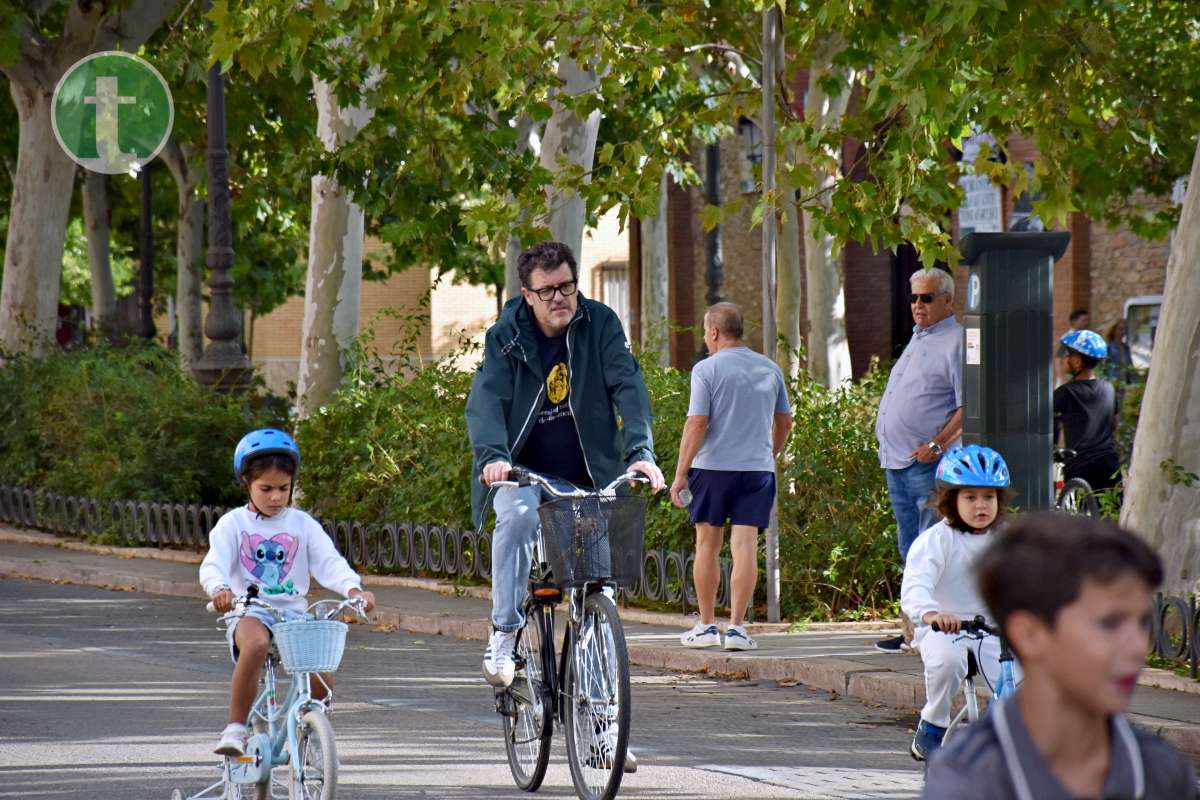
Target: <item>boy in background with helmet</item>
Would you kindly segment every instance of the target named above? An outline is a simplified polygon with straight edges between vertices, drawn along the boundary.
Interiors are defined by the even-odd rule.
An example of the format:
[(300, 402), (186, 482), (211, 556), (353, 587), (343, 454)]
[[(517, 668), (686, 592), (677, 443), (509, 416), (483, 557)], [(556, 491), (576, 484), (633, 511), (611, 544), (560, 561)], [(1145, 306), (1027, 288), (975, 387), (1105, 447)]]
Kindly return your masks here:
[[(995, 523), (1003, 517), (1008, 499), (1010, 480), (1008, 468), (1000, 454), (984, 446), (954, 447), (941, 458), (936, 471), (937, 493), (936, 507), (943, 519), (922, 533), (909, 550), (903, 575), (901, 597), (902, 612), (917, 626), (913, 641), (923, 660), (927, 696), (910, 749), (911, 756), (923, 761), (940, 746), (949, 722), (952, 701), (967, 672), (967, 650), (977, 648), (980, 667), (988, 675), (999, 675), (999, 641), (989, 636), (981, 642), (959, 639), (960, 621), (980, 615), (995, 624), (977, 589), (972, 567), (990, 543)], [(937, 622), (941, 632), (932, 631), (932, 623)]]
[[(248, 504), (225, 513), (211, 531), (209, 549), (199, 569), (199, 580), (219, 613), (232, 611), (236, 597), (245, 595), (251, 586), (258, 588), (258, 599), (289, 615), (302, 616), (306, 609), (310, 575), (326, 587), (348, 597), (363, 595), (367, 612), (375, 605), (372, 593), (363, 591), (361, 579), (334, 547), (332, 540), (314, 519), (304, 511), (290, 507), (294, 478), (300, 464), (300, 453), (292, 437), (280, 430), (260, 429), (245, 435), (236, 447), (233, 461), (234, 473), (248, 492)], [(235, 667), (232, 681), (229, 721), (214, 752), (224, 756), (242, 756), (248, 731), (245, 723), (257, 690), (258, 678), (269, 649), (274, 617), (264, 609), (251, 607), (242, 618), (229, 620), (227, 638)], [(333, 676), (322, 673), (324, 684), (313, 682), (313, 698), (323, 699)]]
[(1072, 330), (1059, 339), (1065, 351), (1063, 366), (1072, 379), (1057, 388), (1053, 396), (1054, 435), (1056, 443), (1062, 433), (1064, 447), (1075, 451), (1076, 456), (1064, 465), (1065, 479), (1082, 478), (1096, 491), (1117, 485), (1120, 479), (1120, 460), (1114, 437), (1119, 420), (1117, 412), (1115, 388), (1107, 380), (1097, 379), (1094, 370), (1107, 355), (1107, 344), (1099, 334), (1089, 330)]

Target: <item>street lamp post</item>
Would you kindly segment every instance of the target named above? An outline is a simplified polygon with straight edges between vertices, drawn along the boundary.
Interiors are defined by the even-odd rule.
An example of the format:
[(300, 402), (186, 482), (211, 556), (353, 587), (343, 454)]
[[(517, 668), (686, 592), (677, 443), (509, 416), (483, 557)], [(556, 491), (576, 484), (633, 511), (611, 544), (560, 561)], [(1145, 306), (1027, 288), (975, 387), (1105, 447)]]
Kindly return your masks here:
[[(197, 381), (222, 391), (243, 391), (249, 387), (253, 367), (241, 348), (241, 321), (232, 301), (233, 280), (229, 273), (233, 263), (233, 256), (224, 93), (220, 64), (215, 62), (209, 69), (207, 81), (208, 189), (208, 245), (206, 262), (211, 271), (209, 311), (205, 321), (204, 332), (209, 341), (201, 359), (192, 366)], [(211, 0), (204, 5), (211, 7)]]
[(140, 326), (139, 335), (148, 340), (152, 340), (156, 333), (152, 307), (153, 283), (152, 184), (152, 170), (153, 162), (146, 162), (140, 170), (141, 207), (140, 222), (140, 277), (138, 290), (139, 296)]
[[(762, 107), (762, 126), (763, 156), (762, 165), (763, 195), (767, 206), (763, 218), (762, 247), (762, 289), (763, 353), (774, 361), (776, 354), (775, 294), (776, 278), (776, 216), (774, 208), (775, 196), (775, 101), (778, 42), (778, 17), (775, 4), (771, 3), (763, 10)], [(780, 585), (777, 501), (773, 506), (766, 535), (766, 590), (769, 622), (778, 622), (780, 618)]]

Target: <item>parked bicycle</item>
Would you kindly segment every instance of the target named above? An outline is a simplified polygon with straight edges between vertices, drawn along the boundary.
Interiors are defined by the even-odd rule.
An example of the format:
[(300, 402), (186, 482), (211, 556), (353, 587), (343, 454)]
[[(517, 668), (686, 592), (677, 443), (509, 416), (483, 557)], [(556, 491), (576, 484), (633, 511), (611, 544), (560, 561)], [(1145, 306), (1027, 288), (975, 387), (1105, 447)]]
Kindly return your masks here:
[(1099, 516), (1100, 512), (1099, 503), (1091, 486), (1085, 479), (1077, 477), (1066, 479), (1064, 473), (1066, 465), (1076, 457), (1076, 451), (1068, 449), (1055, 449), (1053, 455), (1053, 468), (1055, 492), (1055, 509), (1068, 514), (1090, 516)]
[[(502, 717), (506, 754), (515, 783), (524, 791), (535, 792), (542, 784), (548, 764), (551, 740), (556, 722), (564, 731), (572, 781), (580, 800), (611, 800), (617, 795), (625, 768), (631, 722), (629, 663), (624, 633), (613, 597), (618, 586), (630, 586), (641, 577), (646, 499), (641, 497), (615, 494), (615, 488), (627, 481), (649, 482), (641, 473), (627, 472), (602, 490), (559, 490), (548, 478), (514, 467), (510, 480), (494, 483), (500, 486), (539, 486), (552, 497), (539, 507), (540, 526), (528, 594), (524, 607), (526, 623), (518, 634), (514, 657), (517, 672), (510, 687), (495, 689), (496, 710)], [(565, 597), (567, 602), (566, 630), (560, 654), (555, 651), (555, 608)]]
[[(1013, 655), (999, 629), (987, 624), (983, 617), (977, 615), (971, 620), (961, 620), (960, 636), (982, 642), (986, 636), (997, 636), (1000, 642), (999, 675), (994, 687), (980, 666), (980, 660), (975, 652), (968, 650), (968, 669), (962, 685), (964, 705), (952, 719), (943, 737), (943, 747), (962, 726), (976, 722), (979, 718), (979, 708), (975, 682), (976, 676), (981, 676), (990, 689), (993, 702), (1014, 693), (1016, 689), (1013, 667)], [(940, 627), (935, 621), (931, 627), (935, 632), (940, 631)]]
[[(221, 617), (222, 622), (245, 615), (251, 607), (265, 609), (274, 616), (273, 642), (262, 671), (261, 688), (248, 717), (252, 731), (243, 755), (222, 758), (220, 780), (192, 796), (177, 788), (172, 793), (170, 800), (263, 800), (286, 797), (290, 800), (335, 800), (338, 764), (334, 731), (327, 715), (332, 692), (329, 686), (324, 700), (315, 699), (311, 693), (312, 682), (321, 680), (320, 673), (336, 672), (343, 654), (348, 626), (337, 619), (344, 609), (352, 609), (365, 621), (362, 597), (313, 603), (303, 619), (287, 620), (281, 612), (256, 597), (256, 587), (237, 601), (233, 611)], [(291, 676), (288, 692), (282, 703), (278, 702), (276, 671), (277, 663)], [(216, 612), (211, 601), (206, 609)], [(320, 609), (332, 606), (326, 613)]]

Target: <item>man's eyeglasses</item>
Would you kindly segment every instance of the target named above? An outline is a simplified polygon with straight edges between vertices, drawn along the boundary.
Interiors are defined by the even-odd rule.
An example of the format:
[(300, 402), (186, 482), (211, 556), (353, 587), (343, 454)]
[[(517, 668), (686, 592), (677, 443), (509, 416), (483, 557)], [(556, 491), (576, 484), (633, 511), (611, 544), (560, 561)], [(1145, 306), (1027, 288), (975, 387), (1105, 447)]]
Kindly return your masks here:
[(569, 281), (557, 285), (538, 288), (529, 288), (529, 291), (534, 293), (544, 302), (551, 302), (556, 292), (565, 298), (575, 294), (577, 290), (577, 281)]
[(919, 301), (926, 305), (931, 304), (937, 295), (933, 293), (913, 293), (909, 295), (909, 304), (915, 304)]

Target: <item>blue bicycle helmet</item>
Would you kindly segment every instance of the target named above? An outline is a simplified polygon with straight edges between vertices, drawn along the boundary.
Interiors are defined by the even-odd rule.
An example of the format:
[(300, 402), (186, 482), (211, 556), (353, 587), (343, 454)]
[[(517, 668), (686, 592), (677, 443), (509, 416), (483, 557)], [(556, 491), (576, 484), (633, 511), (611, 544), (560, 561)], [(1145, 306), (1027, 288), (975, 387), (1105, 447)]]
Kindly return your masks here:
[(235, 449), (233, 464), (235, 477), (240, 480), (246, 459), (255, 456), (274, 454), (286, 455), (292, 458), (298, 471), (300, 464), (300, 452), (293, 438), (285, 432), (277, 429), (265, 428), (253, 431), (242, 437)]
[(936, 473), (936, 479), (939, 483), (957, 487), (973, 487), (1004, 488), (1010, 486), (1010, 476), (1008, 468), (1002, 456), (993, 449), (978, 445), (968, 445), (964, 447), (955, 447), (946, 452), (940, 460)]
[(1090, 330), (1072, 330), (1063, 335), (1059, 341), (1065, 347), (1075, 352), (1099, 360), (1107, 358), (1107, 345), (1102, 335)]

